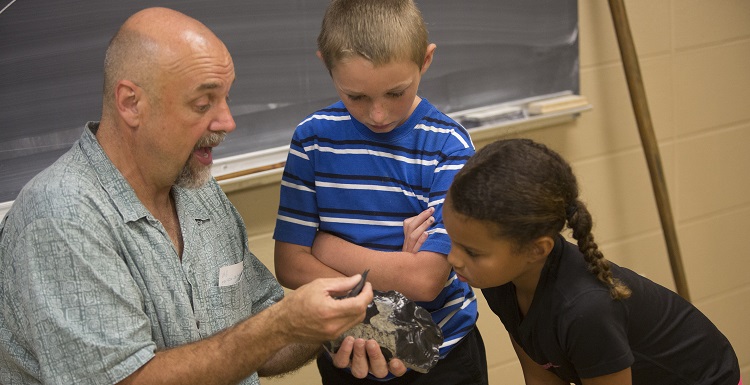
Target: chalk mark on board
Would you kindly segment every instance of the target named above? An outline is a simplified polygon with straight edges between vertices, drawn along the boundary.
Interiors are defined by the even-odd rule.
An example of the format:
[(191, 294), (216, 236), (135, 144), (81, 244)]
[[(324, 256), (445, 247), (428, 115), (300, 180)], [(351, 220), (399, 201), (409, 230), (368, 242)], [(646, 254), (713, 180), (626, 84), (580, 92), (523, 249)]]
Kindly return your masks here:
[(7, 4), (4, 8), (3, 7), (1, 11), (0, 9), (0, 14), (1, 14), (17, 0), (12, 0), (11, 2)]

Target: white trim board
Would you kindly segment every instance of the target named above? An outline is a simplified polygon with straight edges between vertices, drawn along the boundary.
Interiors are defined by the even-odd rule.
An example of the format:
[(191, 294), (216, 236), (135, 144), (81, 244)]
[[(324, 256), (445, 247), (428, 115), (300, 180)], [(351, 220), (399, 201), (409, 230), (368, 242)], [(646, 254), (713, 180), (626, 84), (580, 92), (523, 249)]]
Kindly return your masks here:
[[(493, 110), (498, 111), (502, 114), (507, 111), (513, 111), (515, 118), (504, 120), (502, 116), (496, 121), (488, 121), (478, 126), (467, 129), (473, 141), (482, 140), (502, 134), (516, 133), (528, 130), (551, 126), (572, 121), (583, 112), (593, 108), (588, 102), (579, 103), (575, 107), (548, 113), (533, 115), (528, 115), (528, 104), (542, 100), (567, 97), (571, 92), (560, 93), (467, 110), (449, 114), (454, 119), (459, 122), (468, 115), (489, 116), (493, 114), (485, 112)], [(248, 170), (256, 169), (285, 162), (289, 147), (285, 145), (273, 148), (229, 157), (216, 159), (211, 174), (216, 178)], [(275, 168), (218, 181), (225, 192), (235, 191), (255, 186), (264, 185), (280, 181), (283, 168)], [(3, 218), (14, 201), (0, 202), (0, 218)]]

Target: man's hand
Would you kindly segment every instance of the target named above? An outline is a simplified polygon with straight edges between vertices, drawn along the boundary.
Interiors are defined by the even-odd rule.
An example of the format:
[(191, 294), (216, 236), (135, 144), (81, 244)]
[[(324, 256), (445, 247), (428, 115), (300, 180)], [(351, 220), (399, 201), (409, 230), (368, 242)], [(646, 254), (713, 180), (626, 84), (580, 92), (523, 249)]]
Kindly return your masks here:
[(335, 339), (344, 332), (360, 322), (364, 319), (367, 307), (373, 298), (372, 286), (369, 282), (365, 284), (360, 294), (354, 297), (339, 299), (333, 298), (349, 292), (360, 281), (361, 275), (357, 274), (351, 277), (341, 278), (317, 279), (291, 292), (278, 304), (283, 306), (279, 310), (285, 313), (282, 319), (288, 326), (289, 333), (293, 335), (295, 341), (316, 344)]
[(385, 377), (389, 372), (397, 376), (401, 376), (407, 371), (402, 361), (394, 358), (386, 362), (379, 345), (375, 340), (354, 339), (350, 336), (344, 339), (336, 354), (332, 356), (334, 366), (340, 368), (351, 367), (351, 372), (353, 376), (360, 379), (366, 377), (369, 372), (379, 378)]
[(403, 252), (417, 253), (428, 236), (427, 229), (436, 220), (432, 216), (435, 208), (431, 207), (417, 215), (404, 220), (404, 243), (402, 249)]

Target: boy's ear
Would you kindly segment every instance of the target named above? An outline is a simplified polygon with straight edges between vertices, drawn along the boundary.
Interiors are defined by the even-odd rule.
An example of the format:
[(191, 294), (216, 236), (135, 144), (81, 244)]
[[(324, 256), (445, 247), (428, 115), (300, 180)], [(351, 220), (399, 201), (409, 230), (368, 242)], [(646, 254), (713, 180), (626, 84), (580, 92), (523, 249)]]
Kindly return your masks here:
[(424, 74), (429, 67), (433, 59), (434, 53), (436, 48), (436, 44), (432, 43), (428, 45), (425, 56), (423, 64), (421, 70), (421, 74)]
[(330, 76), (332, 76), (332, 74), (331, 69), (328, 68), (323, 57), (321, 52), (318, 50), (317, 52), (316, 50), (316, 55), (320, 61), (321, 61), (328, 71)]
[(143, 95), (143, 91), (139, 86), (128, 80), (120, 80), (115, 87), (115, 99), (116, 109), (123, 120), (128, 126), (133, 127), (137, 126), (139, 123), (140, 113), (139, 104), (142, 100)]

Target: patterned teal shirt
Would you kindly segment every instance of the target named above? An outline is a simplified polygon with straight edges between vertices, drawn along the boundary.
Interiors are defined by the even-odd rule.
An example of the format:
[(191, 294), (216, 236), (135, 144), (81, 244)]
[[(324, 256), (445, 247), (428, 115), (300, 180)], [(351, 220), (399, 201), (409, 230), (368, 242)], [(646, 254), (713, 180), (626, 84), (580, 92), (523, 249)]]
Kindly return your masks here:
[[(264, 309), (283, 298), (283, 291), (268, 269), (249, 251), (245, 227), (239, 214), (214, 180), (199, 189), (173, 188), (184, 241), (183, 256), (180, 260), (164, 227), (143, 206), (128, 183), (105, 155), (94, 135), (99, 124), (91, 122), (69, 152), (33, 179), (21, 192), (0, 225), (0, 384), (112, 384), (124, 379), (152, 358), (156, 350), (178, 346), (210, 336)], [(219, 284), (221, 268), (235, 271), (234, 279)], [(257, 373), (242, 384), (258, 384)]]

